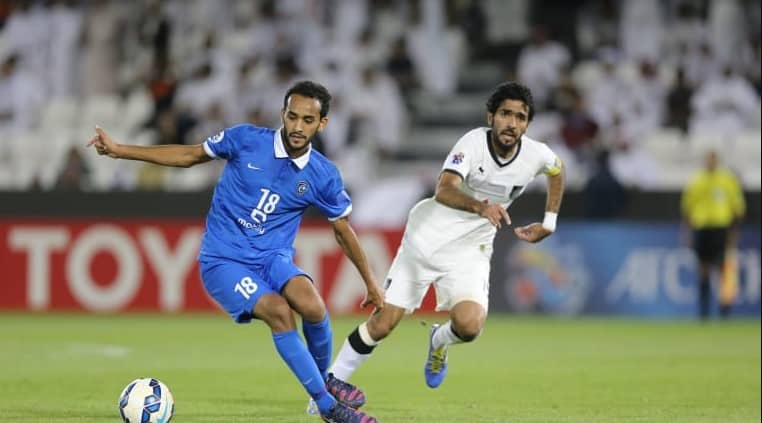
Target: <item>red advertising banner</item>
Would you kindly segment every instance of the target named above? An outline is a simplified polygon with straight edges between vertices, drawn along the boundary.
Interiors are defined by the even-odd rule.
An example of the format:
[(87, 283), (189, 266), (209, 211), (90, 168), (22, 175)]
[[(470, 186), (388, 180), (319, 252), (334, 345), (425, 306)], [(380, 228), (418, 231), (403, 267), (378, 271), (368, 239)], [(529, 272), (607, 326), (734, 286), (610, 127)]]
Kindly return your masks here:
[[(94, 221), (90, 219), (20, 220), (0, 220), (0, 309), (40, 311), (80, 310), (93, 312), (158, 311), (175, 312), (212, 309), (216, 306), (203, 290), (199, 275), (196, 258), (203, 230), (203, 222), (195, 219), (139, 219)], [(295, 242), (297, 264), (313, 277), (331, 312), (339, 314), (357, 312), (365, 291), (357, 270), (343, 254), (334, 237), (331, 227), (325, 224), (304, 223)], [(382, 283), (401, 239), (402, 231), (369, 230), (357, 233), (378, 280)], [(431, 292), (424, 303), (424, 309), (433, 310), (434, 302)]]

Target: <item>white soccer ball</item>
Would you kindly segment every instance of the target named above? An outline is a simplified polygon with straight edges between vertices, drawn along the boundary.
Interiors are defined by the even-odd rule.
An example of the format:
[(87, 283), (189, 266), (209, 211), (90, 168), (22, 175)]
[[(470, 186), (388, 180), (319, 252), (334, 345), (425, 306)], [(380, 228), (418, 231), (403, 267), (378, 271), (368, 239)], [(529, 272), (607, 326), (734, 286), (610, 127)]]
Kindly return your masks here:
[(124, 423), (168, 423), (173, 416), (174, 410), (174, 400), (172, 394), (165, 384), (157, 379), (149, 378), (140, 378), (129, 383), (122, 392), (119, 398), (118, 404), (120, 414)]

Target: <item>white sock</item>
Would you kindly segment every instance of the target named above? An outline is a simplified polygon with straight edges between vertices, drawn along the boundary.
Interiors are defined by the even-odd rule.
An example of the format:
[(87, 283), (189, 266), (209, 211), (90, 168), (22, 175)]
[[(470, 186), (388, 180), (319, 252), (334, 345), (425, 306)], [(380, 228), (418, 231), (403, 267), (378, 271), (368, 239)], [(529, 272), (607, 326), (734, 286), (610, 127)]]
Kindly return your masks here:
[(328, 372), (333, 373), (336, 378), (347, 381), (360, 365), (364, 363), (370, 356), (374, 348), (379, 343), (371, 338), (368, 332), (366, 323), (363, 323), (354, 330), (344, 342), (334, 362)]
[(453, 331), (451, 325), (451, 321), (449, 321), (439, 327), (435, 332), (433, 336), (432, 343), (435, 349), (439, 348), (443, 346), (448, 346), (454, 344), (463, 343), (464, 341), (457, 337)]

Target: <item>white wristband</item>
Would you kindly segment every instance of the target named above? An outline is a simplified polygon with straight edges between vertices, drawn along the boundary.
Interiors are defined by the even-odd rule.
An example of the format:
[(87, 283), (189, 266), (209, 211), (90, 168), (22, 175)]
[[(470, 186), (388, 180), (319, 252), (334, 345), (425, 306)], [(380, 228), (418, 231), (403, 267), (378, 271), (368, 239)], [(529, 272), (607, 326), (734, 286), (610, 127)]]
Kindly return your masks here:
[(546, 211), (544, 217), (544, 219), (542, 225), (545, 229), (551, 232), (554, 232), (556, 228), (557, 214), (557, 213)]

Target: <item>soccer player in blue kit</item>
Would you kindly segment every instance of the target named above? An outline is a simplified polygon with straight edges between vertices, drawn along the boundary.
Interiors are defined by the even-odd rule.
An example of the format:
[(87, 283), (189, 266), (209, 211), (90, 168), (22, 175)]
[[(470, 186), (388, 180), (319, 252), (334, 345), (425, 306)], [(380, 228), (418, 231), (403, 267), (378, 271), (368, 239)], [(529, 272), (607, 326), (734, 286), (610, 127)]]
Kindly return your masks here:
[[(367, 294), (362, 306), (371, 304), (380, 310), (384, 304), (384, 295), (377, 283), (355, 233), (347, 220), (353, 206), (335, 165), (311, 147), (312, 138), (326, 126), (331, 96), (322, 85), (304, 80), (292, 86), (285, 95), (281, 114), (283, 126), (276, 130), (244, 124), (229, 128), (197, 145), (136, 146), (117, 143), (99, 126), (88, 144), (94, 146), (98, 154), (117, 158), (143, 161), (167, 166), (188, 167), (215, 159), (226, 159), (227, 163), (215, 188), (198, 259), (204, 288), (238, 323), (248, 323), (254, 318), (263, 320), (270, 328), (277, 351), (317, 405), (324, 421), (340, 423), (373, 423), (376, 419), (356, 409), (365, 402), (363, 391), (326, 373), (332, 357), (332, 333), (326, 308), (310, 277), (294, 263), (293, 242), (304, 211), (311, 205), (317, 207), (331, 222), (338, 243), (357, 268), (366, 286)], [(301, 315), (306, 346), (299, 337), (292, 309)]]

